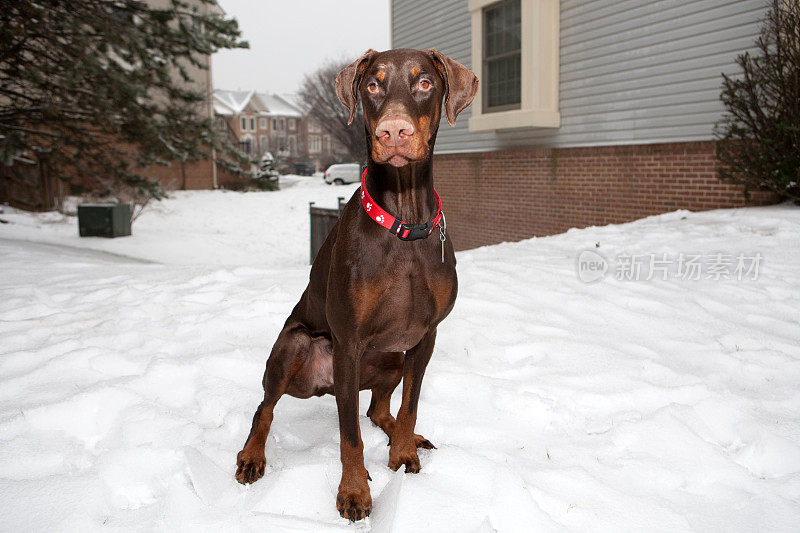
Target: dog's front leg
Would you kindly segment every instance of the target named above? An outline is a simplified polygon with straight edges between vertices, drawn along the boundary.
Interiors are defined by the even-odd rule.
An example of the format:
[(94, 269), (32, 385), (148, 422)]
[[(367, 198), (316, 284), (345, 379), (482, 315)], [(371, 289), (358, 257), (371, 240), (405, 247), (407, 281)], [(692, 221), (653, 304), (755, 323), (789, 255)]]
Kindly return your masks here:
[(406, 352), (403, 368), (403, 386), (402, 403), (397, 415), (394, 431), (391, 437), (389, 456), (389, 469), (396, 470), (405, 464), (405, 472), (416, 473), (420, 472), (420, 461), (417, 453), (418, 439), (414, 432), (417, 415), (417, 408), (423, 377), (428, 363), (432, 355), (436, 336), (436, 328), (426, 334), (418, 344)]
[(338, 409), (340, 433), (340, 448), (342, 468), (342, 474), (337, 497), (337, 508), (342, 516), (353, 521), (368, 517), (372, 510), (372, 502), (368, 482), (368, 474), (364, 465), (363, 448), (358, 417), (359, 369), (360, 359), (364, 348), (359, 348), (355, 342), (339, 342), (334, 338), (333, 348), (334, 352), (334, 388)]

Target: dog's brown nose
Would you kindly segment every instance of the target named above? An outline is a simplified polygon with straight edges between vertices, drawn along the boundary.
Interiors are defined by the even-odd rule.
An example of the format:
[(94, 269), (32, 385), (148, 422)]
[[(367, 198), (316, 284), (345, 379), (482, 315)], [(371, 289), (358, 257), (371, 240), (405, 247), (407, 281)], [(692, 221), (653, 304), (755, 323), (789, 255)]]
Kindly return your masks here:
[(409, 121), (401, 118), (389, 118), (380, 122), (376, 128), (375, 134), (384, 145), (391, 146), (404, 145), (407, 141), (414, 133), (414, 127)]

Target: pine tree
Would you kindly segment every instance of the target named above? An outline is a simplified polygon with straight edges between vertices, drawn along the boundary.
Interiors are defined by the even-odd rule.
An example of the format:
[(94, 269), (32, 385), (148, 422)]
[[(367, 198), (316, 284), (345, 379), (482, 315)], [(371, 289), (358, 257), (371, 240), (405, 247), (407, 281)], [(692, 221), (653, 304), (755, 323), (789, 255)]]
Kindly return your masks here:
[(225, 137), (217, 131), (207, 109), (209, 96), (193, 86), (192, 76), (207, 68), (207, 56), (222, 48), (247, 48), (234, 19), (226, 19), (213, 0), (164, 0), (159, 8), (139, 0), (0, 0), (0, 164), (10, 165), (16, 156), (32, 157), (45, 162), (50, 172), (64, 179), (79, 179), (101, 189), (99, 193), (125, 194), (129, 198), (160, 198), (164, 194), (159, 184), (142, 173), (145, 166), (194, 161), (208, 156), (215, 149), (230, 170), (238, 171), (238, 164), (246, 161)]
[(800, 200), (800, 3), (796, 0), (774, 0), (769, 8), (756, 44), (758, 51), (754, 56), (747, 52), (736, 58), (742, 72), (734, 76), (724, 75), (721, 98), (727, 112), (714, 128), (717, 141), (717, 155), (720, 165), (718, 171), (721, 179), (744, 185), (745, 190), (770, 190), (784, 197)]

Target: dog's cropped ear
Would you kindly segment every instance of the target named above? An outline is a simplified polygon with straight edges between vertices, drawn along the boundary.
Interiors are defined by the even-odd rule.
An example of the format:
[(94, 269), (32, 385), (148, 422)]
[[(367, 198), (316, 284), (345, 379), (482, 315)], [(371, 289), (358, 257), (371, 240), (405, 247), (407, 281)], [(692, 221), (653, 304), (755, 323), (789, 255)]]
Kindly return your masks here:
[(458, 62), (434, 49), (426, 51), (431, 55), (445, 82), (446, 88), (444, 105), (446, 119), (450, 125), (454, 127), (457, 116), (467, 107), (471, 104), (478, 89), (479, 82), (474, 73)]
[(349, 125), (353, 122), (358, 106), (358, 87), (363, 73), (367, 66), (369, 61), (377, 53), (374, 49), (369, 49), (358, 59), (343, 69), (338, 75), (336, 79), (336, 92), (338, 97), (341, 102), (349, 111), (349, 119), (347, 123)]

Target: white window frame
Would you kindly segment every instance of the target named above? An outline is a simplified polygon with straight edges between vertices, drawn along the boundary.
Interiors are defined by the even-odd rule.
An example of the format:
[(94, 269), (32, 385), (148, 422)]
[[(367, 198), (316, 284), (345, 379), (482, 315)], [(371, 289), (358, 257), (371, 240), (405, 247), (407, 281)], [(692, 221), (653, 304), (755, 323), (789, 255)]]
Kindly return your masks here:
[(256, 124), (255, 117), (251, 116), (249, 118), (250, 129), (251, 131), (255, 131), (256, 129)]
[(243, 116), (241, 117), (240, 118), (240, 130), (242, 131), (246, 131), (247, 129), (247, 117)]
[[(483, 113), (482, 83), (472, 103), (472, 114), (469, 120), (469, 130), (477, 132), (502, 129), (538, 127), (547, 128), (560, 128), (559, 95), (559, 0), (520, 0), (522, 41), (521, 46), (521, 100), (519, 109)], [(471, 14), (472, 70), (482, 80), (483, 52), (483, 26), (484, 10), (499, 0), (469, 0), (468, 7)]]
[(259, 118), (259, 127), (262, 129), (266, 129), (267, 127), (267, 119), (263, 117)]
[(296, 128), (296, 120), (294, 119), (289, 119), (289, 129), (291, 130), (295, 130)]

